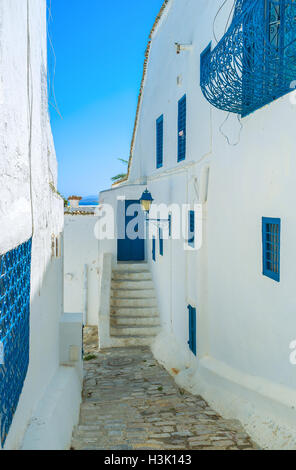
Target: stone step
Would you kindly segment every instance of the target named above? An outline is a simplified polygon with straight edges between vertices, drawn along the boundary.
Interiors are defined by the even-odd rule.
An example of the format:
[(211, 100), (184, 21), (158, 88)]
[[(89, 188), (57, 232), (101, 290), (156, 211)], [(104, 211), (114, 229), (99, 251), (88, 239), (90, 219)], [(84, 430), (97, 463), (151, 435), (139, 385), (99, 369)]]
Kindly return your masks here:
[(154, 335), (152, 336), (112, 336), (112, 347), (119, 348), (125, 347), (146, 346), (151, 346), (154, 340), (155, 336)]
[(157, 302), (155, 298), (111, 298), (110, 302), (112, 311), (112, 307), (118, 307), (122, 308), (126, 307), (133, 308), (133, 307), (137, 308), (142, 307), (146, 308), (149, 307), (153, 307), (157, 308)]
[(119, 281), (143, 281), (148, 280), (148, 281), (152, 280), (152, 277), (150, 272), (127, 272), (121, 271), (117, 272), (113, 271), (112, 278), (112, 280)]
[(138, 299), (136, 298), (143, 299), (147, 298), (154, 299), (155, 297), (155, 293), (154, 289), (137, 290), (125, 289), (112, 290), (114, 289), (111, 290), (111, 297), (113, 298), (128, 299)]
[(114, 272), (149, 272), (148, 264), (146, 263), (123, 263), (121, 264), (117, 264), (113, 271)]
[(111, 326), (159, 326), (159, 321), (158, 317), (154, 316), (155, 317), (125, 317), (123, 316), (119, 317), (115, 316), (111, 316)]
[(141, 307), (137, 308), (138, 307), (131, 308), (125, 307), (127, 308), (113, 307), (112, 307), (110, 311), (110, 315), (116, 317), (135, 317), (139, 318), (146, 317), (159, 317), (158, 312), (156, 308), (154, 307), (149, 307), (145, 308)]
[(149, 271), (147, 263), (119, 263), (115, 268), (112, 273), (111, 295), (110, 302), (110, 336), (112, 347), (147, 346), (151, 346), (153, 340), (160, 330), (159, 321), (159, 317), (157, 309), (157, 301), (151, 274)]
[(159, 332), (159, 327), (153, 326), (131, 326), (125, 325), (127, 326), (116, 326), (118, 327), (111, 326), (110, 332), (112, 337), (113, 336), (131, 336), (135, 337), (140, 336), (156, 336)]
[(153, 281), (149, 280), (131, 280), (133, 281), (125, 280), (114, 280), (113, 279), (111, 288), (114, 290), (124, 289), (133, 290), (141, 290), (150, 289), (150, 290), (154, 289)]

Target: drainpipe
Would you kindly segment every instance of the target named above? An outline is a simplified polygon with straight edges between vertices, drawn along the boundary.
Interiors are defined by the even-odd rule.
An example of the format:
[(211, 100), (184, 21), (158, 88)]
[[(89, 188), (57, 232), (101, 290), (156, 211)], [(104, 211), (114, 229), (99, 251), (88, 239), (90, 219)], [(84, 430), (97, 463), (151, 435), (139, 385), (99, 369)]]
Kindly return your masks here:
[(88, 304), (88, 267), (87, 263), (84, 267), (84, 279), (83, 292), (83, 296), (84, 304), (83, 302), (84, 307), (83, 312), (83, 324), (86, 325), (87, 323)]

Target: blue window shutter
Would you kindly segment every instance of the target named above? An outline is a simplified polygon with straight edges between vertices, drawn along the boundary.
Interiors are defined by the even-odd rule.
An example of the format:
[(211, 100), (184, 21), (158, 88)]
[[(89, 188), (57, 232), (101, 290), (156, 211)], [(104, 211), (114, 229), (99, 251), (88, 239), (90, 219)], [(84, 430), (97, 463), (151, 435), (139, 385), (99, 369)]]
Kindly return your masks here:
[(195, 241), (195, 212), (191, 210), (192, 211), (189, 211), (188, 230), (188, 244), (193, 247), (194, 247)]
[(157, 119), (156, 124), (156, 164), (157, 168), (161, 168), (163, 165), (163, 132), (164, 122), (163, 115)]
[(159, 232), (159, 252), (162, 257), (164, 253), (163, 244), (163, 231), (160, 227)]
[(154, 236), (153, 235), (152, 244), (152, 257), (153, 261), (156, 261), (156, 240)]
[(170, 213), (168, 217), (169, 231), (169, 237), (173, 236), (172, 235), (172, 216)]
[(276, 218), (268, 218), (262, 217), (262, 224), (263, 264), (263, 275), (268, 277), (280, 283), (280, 254), (281, 232), (281, 220)]
[(190, 305), (188, 306), (189, 316), (189, 339), (188, 343), (190, 349), (196, 357), (197, 354), (196, 335), (196, 308), (195, 308)]
[(186, 95), (185, 95), (180, 99), (178, 103), (178, 162), (185, 160), (186, 156), (186, 101)]

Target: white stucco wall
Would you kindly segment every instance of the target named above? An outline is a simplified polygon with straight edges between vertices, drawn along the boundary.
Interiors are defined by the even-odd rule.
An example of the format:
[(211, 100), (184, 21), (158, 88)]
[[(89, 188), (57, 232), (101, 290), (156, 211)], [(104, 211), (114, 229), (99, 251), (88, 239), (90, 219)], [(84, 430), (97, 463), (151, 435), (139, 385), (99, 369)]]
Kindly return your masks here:
[[(149, 259), (157, 292), (163, 332), (153, 348), (155, 355), (169, 368), (176, 367), (184, 371), (177, 377), (181, 384), (202, 395), (224, 414), (240, 418), (256, 441), (263, 446), (287, 448), (296, 448), (296, 370), (289, 360), (291, 341), (296, 338), (296, 299), (293, 293), (296, 276), (295, 251), (296, 223), (294, 210), (296, 175), (294, 127), (296, 120), (296, 108), (286, 96), (242, 119), (242, 129), (240, 133), (237, 117), (231, 115), (223, 130), (236, 145), (229, 145), (219, 130), (228, 114), (213, 108), (204, 98), (199, 85), (200, 54), (213, 38), (213, 21), (223, 0), (172, 0), (153, 35), (128, 185), (146, 183), (156, 203), (203, 203), (203, 247), (198, 253), (184, 252), (183, 241), (164, 241), (164, 257), (157, 256), (156, 264), (151, 261), (151, 242), (148, 249)], [(261, 220), (263, 216), (282, 218), (281, 267), (281, 282), (277, 283), (262, 275), (262, 247)], [(178, 100), (187, 93), (187, 153), (185, 162), (177, 164), (177, 126)], [(155, 120), (164, 113), (164, 167), (156, 171), (155, 138)], [(197, 359), (188, 351), (188, 314), (187, 307), (189, 303), (197, 308)], [(233, 1), (229, 0), (215, 21), (216, 36), (220, 37), (224, 30)], [(176, 54), (174, 43), (193, 44), (192, 50)], [(205, 202), (206, 174), (210, 167), (208, 198)], [(126, 190), (124, 185), (115, 191), (124, 195)]]
[(99, 270), (99, 249), (98, 241), (95, 236), (95, 227), (97, 220), (97, 216), (93, 215), (65, 215), (64, 250), (64, 307), (66, 312), (83, 312), (86, 324), (96, 326), (98, 325)]
[(25, 431), (40, 400), (46, 394), (47, 388), (59, 370), (59, 323), (63, 310), (63, 265), (62, 258), (52, 258), (52, 236), (57, 237), (63, 232), (63, 202), (53, 189), (57, 187), (57, 164), (48, 113), (47, 96), (47, 47), (46, 0), (25, 0), (19, 1), (1, 0), (0, 5), (0, 255), (8, 251), (29, 239), (33, 235), (31, 279), (30, 346), (30, 364), (23, 390), (4, 449), (15, 449), (20, 448)]

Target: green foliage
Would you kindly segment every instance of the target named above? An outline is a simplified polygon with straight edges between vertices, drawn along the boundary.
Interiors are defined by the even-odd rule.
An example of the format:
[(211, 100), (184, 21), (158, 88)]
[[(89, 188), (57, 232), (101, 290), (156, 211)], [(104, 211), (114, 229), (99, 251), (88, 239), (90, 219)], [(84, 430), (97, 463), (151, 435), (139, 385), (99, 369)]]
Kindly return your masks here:
[(116, 175), (110, 179), (113, 180), (111, 181), (115, 182), (125, 178), (128, 175), (125, 173), (121, 173), (117, 175)]
[(53, 182), (50, 182), (49, 185), (52, 191), (53, 192), (57, 195), (63, 199), (64, 203), (64, 207), (68, 207), (69, 203), (67, 199), (63, 196), (61, 194), (55, 187)]
[(84, 357), (84, 361), (90, 361), (97, 358), (96, 357), (95, 355), (90, 355), (92, 354), (88, 355)]
[[(116, 182), (121, 180), (127, 177), (127, 172), (125, 173), (120, 173), (116, 175), (111, 178), (112, 182)], [(118, 158), (118, 160), (127, 166), (128, 166), (129, 161), (121, 158)]]

